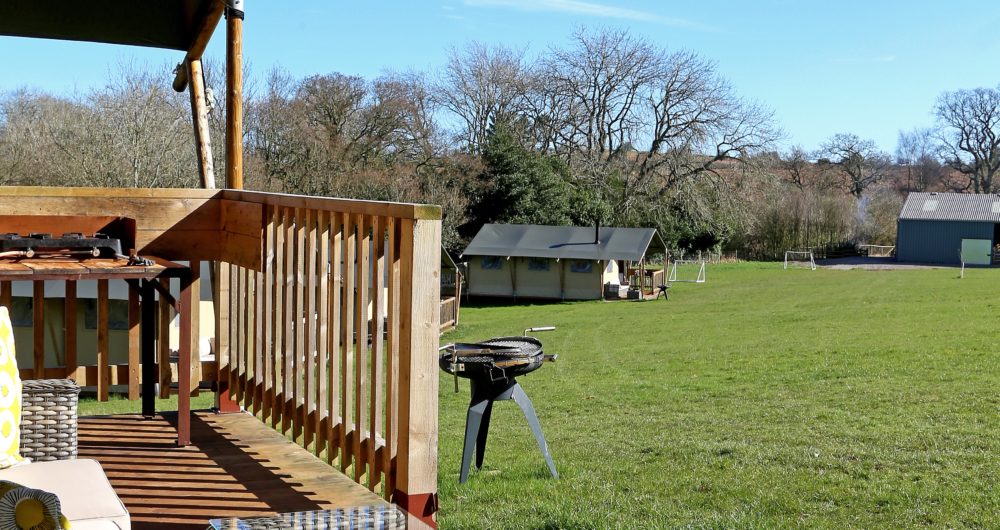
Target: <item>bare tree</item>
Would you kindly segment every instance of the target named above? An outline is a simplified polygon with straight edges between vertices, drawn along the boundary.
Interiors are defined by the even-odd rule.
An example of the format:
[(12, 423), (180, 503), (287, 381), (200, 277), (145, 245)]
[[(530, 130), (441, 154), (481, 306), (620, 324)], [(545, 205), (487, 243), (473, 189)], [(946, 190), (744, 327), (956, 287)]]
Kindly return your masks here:
[(917, 128), (908, 132), (900, 131), (896, 151), (896, 162), (906, 168), (906, 183), (903, 191), (926, 191), (942, 179), (942, 166), (937, 156), (939, 147), (934, 136), (934, 130), (930, 128)]
[(525, 63), (523, 51), (500, 46), (492, 47), (473, 42), (463, 51), (453, 50), (446, 66), (438, 90), (438, 103), (458, 118), (462, 125), (456, 139), (471, 153), (480, 153), (492, 128), (499, 123), (509, 124), (524, 116), (530, 104), (526, 98), (531, 79), (530, 69)]
[(884, 178), (891, 163), (889, 156), (885, 153), (879, 150), (874, 141), (862, 139), (856, 135), (843, 133), (835, 135), (821, 146), (821, 154), (829, 159), (830, 163), (839, 170), (843, 178), (843, 186), (846, 191), (857, 198), (861, 198), (869, 188)]
[(938, 136), (943, 146), (947, 165), (960, 172), (969, 179), (965, 189), (978, 193), (989, 193), (998, 189), (993, 179), (1000, 167), (1000, 89), (979, 88), (972, 90), (963, 90), (942, 93), (937, 102), (935, 112), (940, 128)]
[(690, 52), (669, 53), (624, 31), (608, 30), (593, 32), (582, 30), (574, 35), (570, 48), (552, 50), (542, 67), (550, 107), (547, 116), (560, 120), (554, 130), (555, 151), (568, 159), (577, 177), (587, 180), (612, 202), (617, 217), (633, 218), (644, 210), (670, 208), (669, 202), (685, 201), (685, 212), (710, 216), (735, 196), (728, 192), (734, 164), (749, 163), (779, 135), (769, 110), (737, 96), (729, 84), (716, 73), (714, 65)]

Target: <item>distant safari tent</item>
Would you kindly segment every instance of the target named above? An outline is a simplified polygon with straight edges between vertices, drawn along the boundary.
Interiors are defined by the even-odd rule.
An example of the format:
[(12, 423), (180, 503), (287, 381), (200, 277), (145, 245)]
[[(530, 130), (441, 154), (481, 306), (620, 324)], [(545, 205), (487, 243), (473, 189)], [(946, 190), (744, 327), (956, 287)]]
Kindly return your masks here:
[(964, 260), (967, 265), (995, 265), (1000, 259), (997, 247), (1000, 243), (1000, 194), (910, 193), (901, 211), (897, 224), (896, 256), (899, 261), (924, 263), (959, 264)]
[(642, 278), (648, 253), (665, 253), (665, 245), (654, 228), (587, 227), (503, 224), (488, 224), (483, 226), (461, 256), (468, 262), (466, 273), (468, 294), (474, 296), (519, 297), (568, 300), (604, 299), (606, 289), (618, 293), (618, 286), (626, 282), (622, 270), (635, 269)]

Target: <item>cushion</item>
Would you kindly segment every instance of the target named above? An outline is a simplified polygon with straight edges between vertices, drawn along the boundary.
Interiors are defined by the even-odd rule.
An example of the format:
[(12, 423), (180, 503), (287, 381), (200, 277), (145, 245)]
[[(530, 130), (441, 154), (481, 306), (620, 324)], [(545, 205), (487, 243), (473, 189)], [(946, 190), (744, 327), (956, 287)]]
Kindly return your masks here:
[(20, 463), (23, 459), (20, 455), (21, 386), (16, 360), (13, 330), (7, 307), (0, 306), (0, 469), (11, 467)]
[[(6, 469), (0, 471), (0, 480), (6, 480), (50, 492), (58, 496), (61, 502), (62, 513), (68, 518), (74, 530), (82, 528), (117, 528), (126, 529), (130, 528), (130, 520), (128, 512), (112, 488), (103, 470), (97, 461), (88, 459), (41, 461)], [(114, 526), (108, 526), (104, 522), (113, 523)]]
[(5, 481), (0, 481), (0, 528), (15, 530), (60, 530), (69, 528), (69, 522), (61, 513), (59, 498), (51, 493), (36, 489), (28, 488), (16, 483)]

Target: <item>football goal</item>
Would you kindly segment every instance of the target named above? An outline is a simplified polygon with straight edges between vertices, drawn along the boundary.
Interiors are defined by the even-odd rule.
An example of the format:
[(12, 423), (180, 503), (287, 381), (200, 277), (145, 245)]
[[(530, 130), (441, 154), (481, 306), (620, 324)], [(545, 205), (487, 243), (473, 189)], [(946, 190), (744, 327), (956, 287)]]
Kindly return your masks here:
[(863, 244), (857, 246), (862, 255), (870, 257), (894, 257), (895, 246), (883, 245), (873, 245)]
[(704, 260), (686, 260), (680, 259), (672, 261), (672, 263), (667, 281), (668, 283), (677, 282), (706, 283), (706, 264)]
[(817, 268), (812, 251), (792, 251), (790, 250), (785, 252), (784, 263), (784, 269), (788, 269), (790, 267), (807, 267), (814, 271)]

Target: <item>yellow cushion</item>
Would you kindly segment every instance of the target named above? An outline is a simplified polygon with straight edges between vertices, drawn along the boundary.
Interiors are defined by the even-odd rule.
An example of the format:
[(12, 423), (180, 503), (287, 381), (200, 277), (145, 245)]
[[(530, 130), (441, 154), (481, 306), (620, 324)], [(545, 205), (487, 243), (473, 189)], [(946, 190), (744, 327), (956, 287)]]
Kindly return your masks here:
[(24, 459), (19, 455), (20, 444), (20, 425), (22, 405), (21, 382), (16, 362), (13, 330), (7, 307), (0, 306), (0, 469), (10, 467), (19, 463)]
[(45, 491), (28, 488), (9, 481), (0, 481), (0, 528), (15, 530), (65, 530), (70, 528), (68, 520), (62, 515), (59, 500), (56, 495)]

